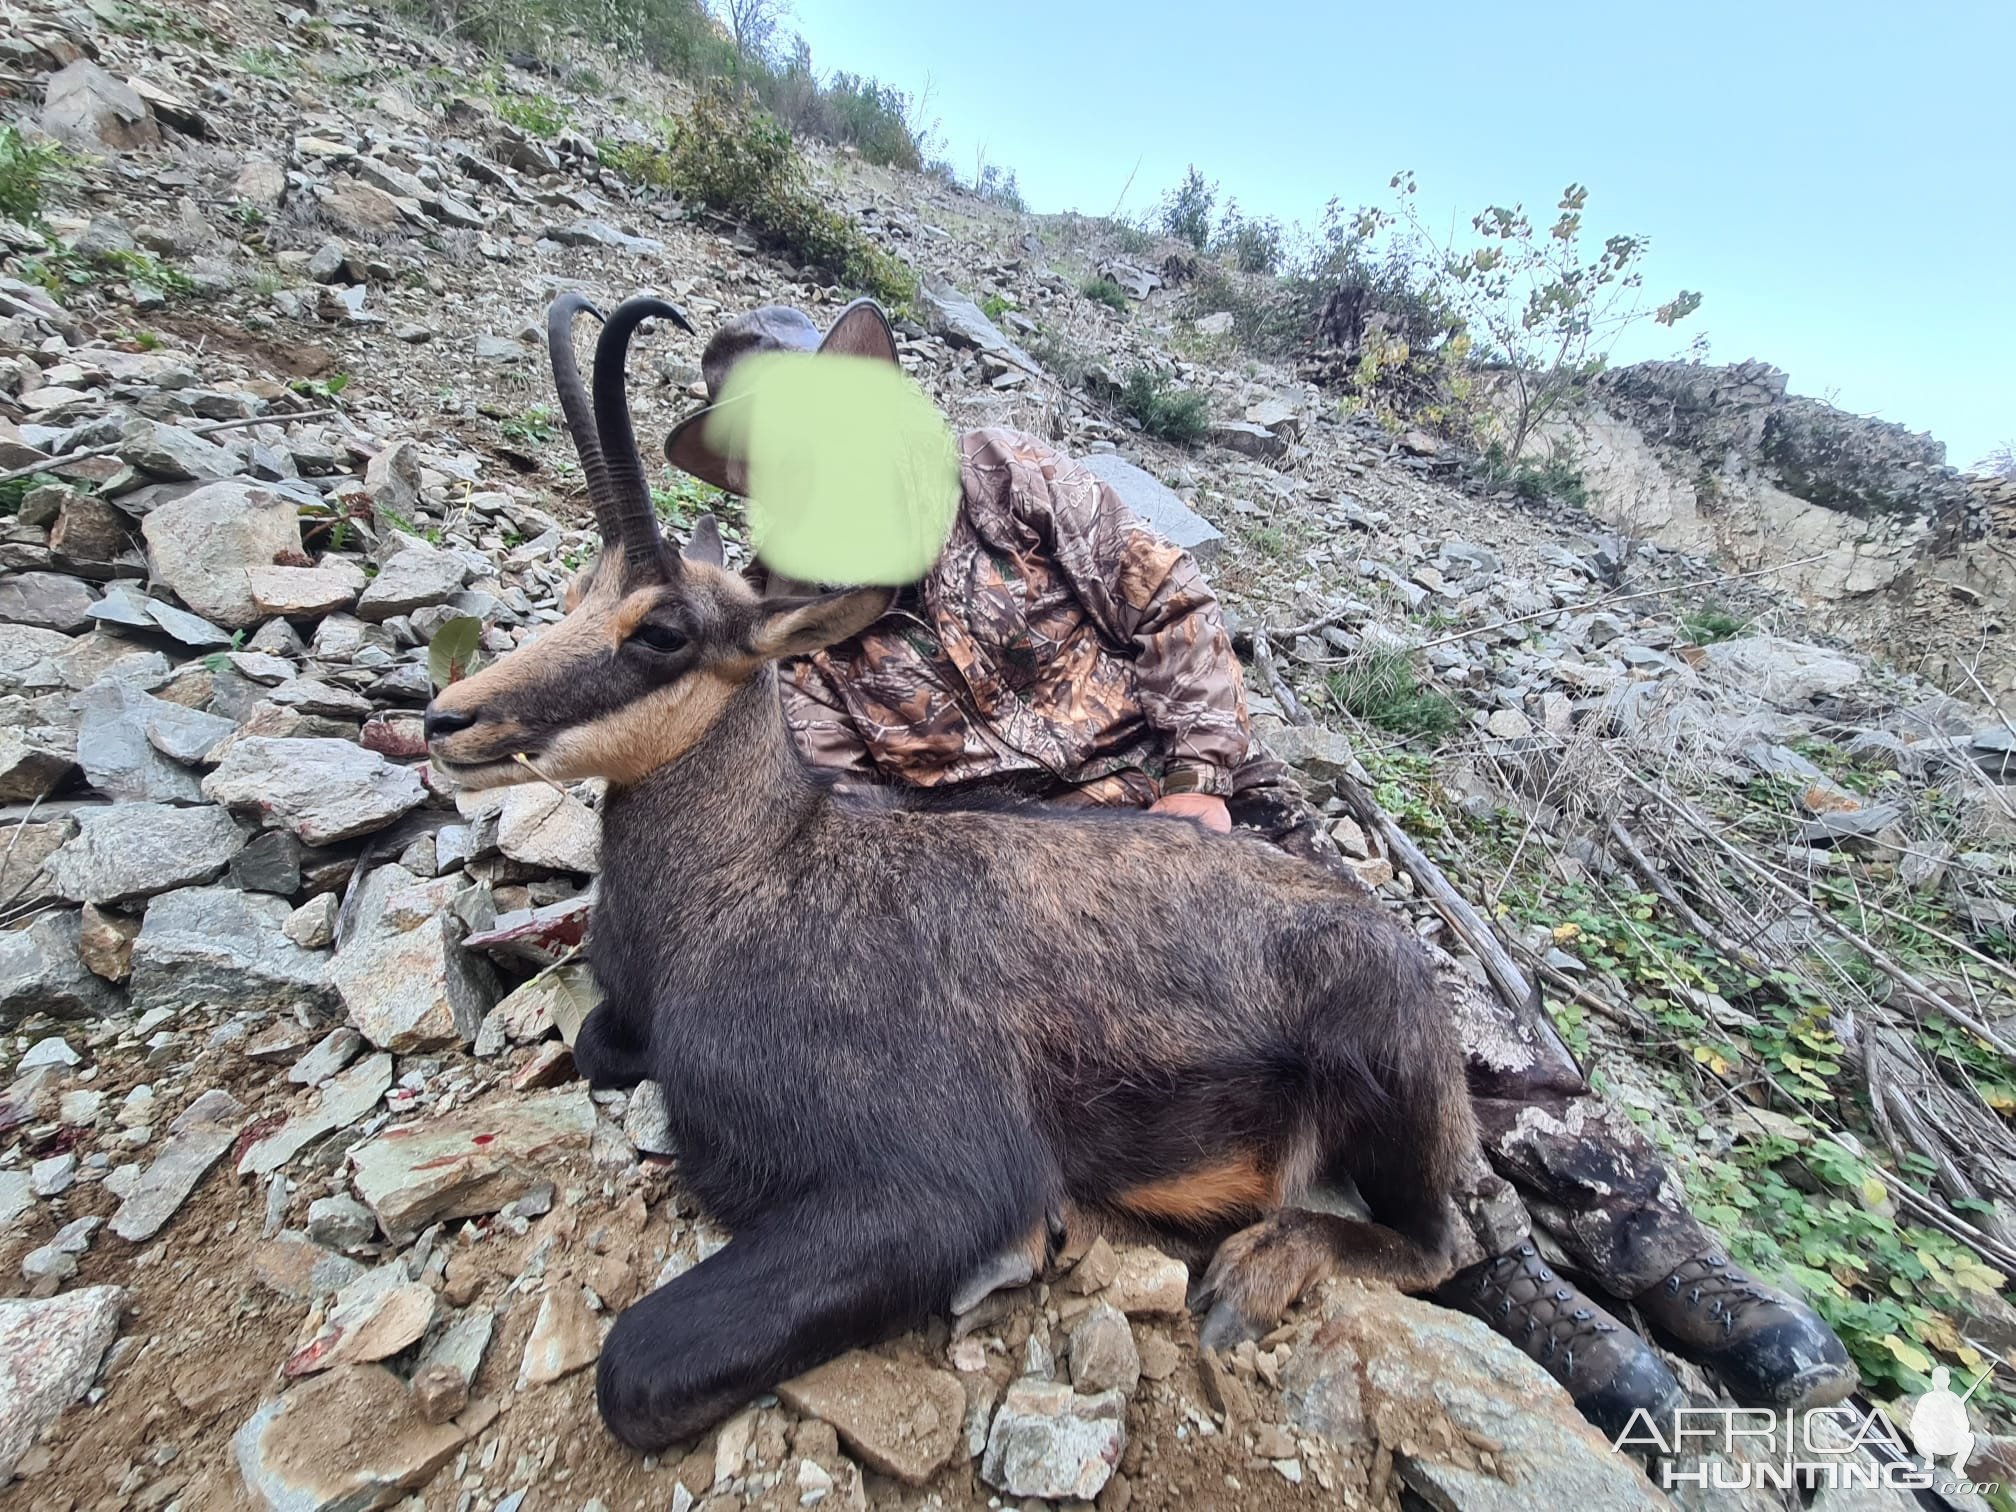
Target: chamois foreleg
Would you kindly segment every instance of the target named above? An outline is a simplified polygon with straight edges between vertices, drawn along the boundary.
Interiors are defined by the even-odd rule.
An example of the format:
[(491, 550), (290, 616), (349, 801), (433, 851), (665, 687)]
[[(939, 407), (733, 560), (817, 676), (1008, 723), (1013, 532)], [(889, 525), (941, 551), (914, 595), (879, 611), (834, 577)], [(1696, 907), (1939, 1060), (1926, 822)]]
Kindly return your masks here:
[(698, 1435), (751, 1398), (847, 1350), (871, 1345), (944, 1309), (955, 1290), (1000, 1243), (998, 1235), (982, 1237), (989, 1218), (915, 1199), (878, 1203), (848, 1191), (832, 1195), (845, 1214), (796, 1206), (774, 1210), (738, 1232), (725, 1248), (632, 1306), (620, 1317), (605, 1342), (598, 1367), (597, 1394), (602, 1417), (616, 1436), (639, 1451), (655, 1452)]
[(575, 1065), (594, 1090), (628, 1089), (653, 1074), (647, 1042), (633, 1032), (630, 1021), (606, 1001), (593, 1008), (579, 1026), (572, 1049)]

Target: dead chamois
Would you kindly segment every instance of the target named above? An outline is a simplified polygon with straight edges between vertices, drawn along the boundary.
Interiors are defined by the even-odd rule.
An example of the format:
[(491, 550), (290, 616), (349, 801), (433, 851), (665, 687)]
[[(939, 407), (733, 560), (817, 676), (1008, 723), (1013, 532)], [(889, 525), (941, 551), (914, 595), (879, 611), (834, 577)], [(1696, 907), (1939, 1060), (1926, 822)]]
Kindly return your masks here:
[[(890, 791), (842, 791), (798, 755), (782, 717), (774, 663), (854, 636), (886, 610), (883, 589), (768, 602), (723, 565), (718, 533), (704, 520), (684, 558), (658, 535), (622, 387), (628, 338), (643, 319), (684, 317), (642, 296), (613, 312), (594, 356), (592, 415), (569, 345), (579, 297), (567, 295), (548, 316), (555, 379), (606, 544), (568, 616), (525, 648), (439, 693), (425, 720), (433, 760), (464, 787), (543, 777), (605, 778), (601, 894), (589, 955), (606, 998), (582, 1026), (575, 1059), (598, 1087), (654, 1078), (664, 1090), (685, 1183), (734, 1241), (625, 1312), (599, 1361), (599, 1407), (615, 1435), (646, 1452), (689, 1438), (780, 1380), (1040, 1270), (1061, 1214), (1118, 1224), (1211, 1262), (1199, 1291), (1207, 1345), (1262, 1334), (1315, 1279), (1342, 1269), (1424, 1291), (1448, 1272), (1450, 1194), (1475, 1140), (1454, 1033), (1421, 947), (1374, 902), (1261, 841), (1157, 816), (963, 805)], [(1356, 1185), (1376, 1223), (1286, 1207), (1311, 1184)], [(843, 317), (842, 349), (896, 360), (885, 320), (866, 302)]]

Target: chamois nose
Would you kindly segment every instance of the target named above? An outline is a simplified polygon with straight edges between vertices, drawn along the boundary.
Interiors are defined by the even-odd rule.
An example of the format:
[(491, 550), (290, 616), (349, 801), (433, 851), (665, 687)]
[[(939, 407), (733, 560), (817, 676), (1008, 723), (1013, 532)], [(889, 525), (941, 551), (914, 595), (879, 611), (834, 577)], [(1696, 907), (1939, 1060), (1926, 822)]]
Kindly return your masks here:
[(437, 740), (474, 726), (478, 721), (477, 714), (459, 711), (429, 708), (423, 719), (424, 736), (430, 741)]

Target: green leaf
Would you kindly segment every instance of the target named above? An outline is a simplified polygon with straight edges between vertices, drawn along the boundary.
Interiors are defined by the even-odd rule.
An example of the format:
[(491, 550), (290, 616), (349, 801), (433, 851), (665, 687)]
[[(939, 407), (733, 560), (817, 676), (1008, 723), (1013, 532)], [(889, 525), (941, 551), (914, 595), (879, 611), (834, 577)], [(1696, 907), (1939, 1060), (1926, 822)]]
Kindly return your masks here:
[(459, 616), (444, 622), (429, 644), (428, 663), (430, 678), (437, 691), (470, 674), (475, 668), (480, 648), (482, 625), (478, 619), (468, 616)]

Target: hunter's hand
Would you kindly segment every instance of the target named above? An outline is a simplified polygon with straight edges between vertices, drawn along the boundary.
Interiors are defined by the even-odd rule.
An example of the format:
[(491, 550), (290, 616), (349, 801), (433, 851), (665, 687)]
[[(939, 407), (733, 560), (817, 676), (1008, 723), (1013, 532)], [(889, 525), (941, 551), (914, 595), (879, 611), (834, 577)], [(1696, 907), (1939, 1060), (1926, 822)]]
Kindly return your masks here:
[(1228, 809), (1223, 798), (1210, 794), (1187, 792), (1166, 795), (1153, 803), (1148, 812), (1168, 814), (1196, 820), (1205, 828), (1220, 833), (1229, 833), (1232, 827)]

